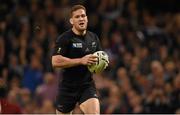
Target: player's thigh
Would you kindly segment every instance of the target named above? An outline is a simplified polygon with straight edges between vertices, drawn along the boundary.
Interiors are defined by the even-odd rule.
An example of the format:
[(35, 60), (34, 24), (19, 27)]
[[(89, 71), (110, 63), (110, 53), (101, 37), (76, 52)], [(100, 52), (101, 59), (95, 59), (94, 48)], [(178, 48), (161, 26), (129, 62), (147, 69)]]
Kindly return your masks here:
[(95, 89), (95, 85), (93, 81), (92, 83), (85, 86), (84, 87), (80, 95), (80, 99), (79, 102), (81, 110), (86, 114), (89, 113), (93, 114), (98, 113), (99, 113), (100, 110), (98, 97), (96, 87)]
[(86, 114), (100, 114), (100, 107), (99, 100), (96, 98), (91, 98), (89, 99), (84, 102), (80, 104), (80, 109)]
[(60, 88), (59, 91), (59, 92), (56, 98), (56, 105), (55, 103), (56, 107), (56, 111), (57, 109), (56, 113), (69, 113), (74, 109), (77, 102), (77, 95), (78, 97), (77, 93), (78, 94), (77, 90), (74, 89), (70, 87), (71, 88), (67, 87), (64, 86)]

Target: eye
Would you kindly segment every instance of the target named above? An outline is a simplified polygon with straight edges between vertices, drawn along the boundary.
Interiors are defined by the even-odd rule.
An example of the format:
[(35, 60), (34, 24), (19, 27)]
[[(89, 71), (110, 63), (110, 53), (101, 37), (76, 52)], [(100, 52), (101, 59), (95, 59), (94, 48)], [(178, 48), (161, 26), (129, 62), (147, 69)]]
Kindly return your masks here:
[(76, 15), (75, 18), (79, 18), (80, 16), (81, 15)]
[(83, 17), (83, 18), (87, 16), (84, 14), (82, 14), (81, 17)]

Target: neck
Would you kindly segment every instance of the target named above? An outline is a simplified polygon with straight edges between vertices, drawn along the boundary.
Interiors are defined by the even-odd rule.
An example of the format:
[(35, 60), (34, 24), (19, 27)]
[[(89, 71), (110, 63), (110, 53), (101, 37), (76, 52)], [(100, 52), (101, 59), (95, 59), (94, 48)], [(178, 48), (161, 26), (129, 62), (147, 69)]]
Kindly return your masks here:
[(85, 35), (86, 34), (86, 30), (80, 31), (79, 31), (73, 27), (72, 30), (76, 35)]

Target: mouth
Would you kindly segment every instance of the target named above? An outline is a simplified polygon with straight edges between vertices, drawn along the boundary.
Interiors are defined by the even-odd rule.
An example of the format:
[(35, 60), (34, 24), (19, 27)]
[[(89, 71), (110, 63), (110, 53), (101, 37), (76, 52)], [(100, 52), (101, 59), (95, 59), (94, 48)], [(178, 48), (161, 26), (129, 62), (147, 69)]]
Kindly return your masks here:
[(81, 26), (82, 26), (86, 23), (82, 22), (78, 24), (80, 25)]

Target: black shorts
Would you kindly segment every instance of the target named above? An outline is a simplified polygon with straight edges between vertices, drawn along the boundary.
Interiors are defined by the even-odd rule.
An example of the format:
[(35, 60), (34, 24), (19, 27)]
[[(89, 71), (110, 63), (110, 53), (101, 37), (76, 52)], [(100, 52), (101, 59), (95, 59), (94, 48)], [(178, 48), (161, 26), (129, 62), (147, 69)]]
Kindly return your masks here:
[(81, 104), (82, 103), (89, 99), (90, 98), (98, 98), (97, 93), (94, 82), (90, 82), (92, 83), (89, 83), (81, 85), (75, 85), (64, 83), (61, 84), (59, 90), (58, 94), (56, 98), (56, 109), (61, 112), (63, 113), (67, 113), (71, 112), (74, 108), (76, 104), (77, 103)]

